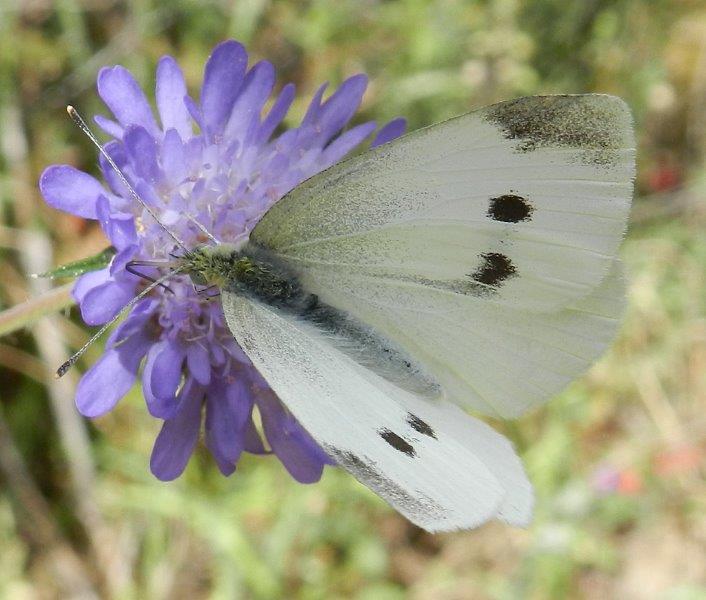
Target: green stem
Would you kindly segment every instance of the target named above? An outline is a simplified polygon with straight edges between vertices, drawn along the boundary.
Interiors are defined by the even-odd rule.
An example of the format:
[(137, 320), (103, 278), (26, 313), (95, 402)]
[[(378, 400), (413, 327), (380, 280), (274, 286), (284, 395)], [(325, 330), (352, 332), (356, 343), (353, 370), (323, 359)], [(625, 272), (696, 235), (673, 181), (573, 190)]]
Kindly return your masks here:
[(45, 294), (30, 299), (4, 311), (0, 312), (0, 337), (27, 326), (46, 315), (74, 305), (75, 301), (71, 295), (73, 282), (50, 290)]

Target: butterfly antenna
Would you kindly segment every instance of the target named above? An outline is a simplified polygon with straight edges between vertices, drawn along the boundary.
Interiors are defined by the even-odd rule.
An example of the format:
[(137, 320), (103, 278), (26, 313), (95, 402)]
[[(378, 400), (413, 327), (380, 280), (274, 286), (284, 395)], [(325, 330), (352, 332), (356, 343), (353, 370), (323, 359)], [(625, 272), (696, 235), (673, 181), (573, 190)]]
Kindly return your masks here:
[(155, 288), (161, 285), (170, 278), (184, 271), (186, 267), (185, 265), (176, 268), (172, 271), (159, 278), (149, 285), (140, 293), (123, 306), (117, 314), (108, 322), (101, 327), (83, 346), (58, 368), (55, 374), (55, 378), (60, 378), (71, 368), (90, 346), (112, 325), (123, 315), (133, 307), (137, 302), (143, 298)]
[(188, 250), (183, 242), (168, 228), (161, 221), (156, 214), (138, 194), (129, 182), (124, 174), (100, 142), (81, 116), (73, 106), (69, 105), (66, 110), (69, 115), (76, 124), (91, 141), (105, 158), (129, 191), (134, 200), (138, 202), (150, 215), (158, 224), (174, 241), (181, 249), (188, 253)]
[(220, 245), (221, 242), (211, 234), (205, 226), (201, 223), (194, 217), (186, 213), (186, 218), (191, 222), (203, 233), (213, 242), (217, 245)]

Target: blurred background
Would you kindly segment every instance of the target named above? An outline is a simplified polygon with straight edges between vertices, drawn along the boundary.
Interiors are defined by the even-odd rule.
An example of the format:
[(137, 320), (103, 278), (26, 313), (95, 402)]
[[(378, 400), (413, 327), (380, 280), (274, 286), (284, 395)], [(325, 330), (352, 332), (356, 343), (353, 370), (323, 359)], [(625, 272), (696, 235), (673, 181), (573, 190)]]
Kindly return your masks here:
[[(204, 61), (215, 43), (231, 36), (245, 43), (254, 59), (268, 58), (278, 69), (279, 84), (296, 81), (300, 98), (287, 119), (297, 124), (316, 85), (363, 71), (372, 79), (358, 120), (407, 116), (411, 130), (498, 100), (536, 93), (606, 92), (624, 97), (634, 111), (638, 135), (637, 197), (623, 254), (630, 273), (630, 309), (615, 347), (590, 373), (542, 409), (513, 423), (492, 423), (515, 441), (537, 490), (536, 519), (526, 531), (493, 523), (469, 532), (430, 536), (411, 525), (346, 474), (328, 468), (321, 483), (305, 487), (294, 482), (275, 459), (245, 458), (232, 478), (221, 477), (211, 460), (198, 453), (181, 479), (165, 485), (149, 475), (148, 457), (159, 423), (149, 417), (137, 390), (111, 414), (91, 423), (77, 416), (72, 402), (78, 372), (56, 383), (50, 373), (89, 336), (73, 311), (42, 319), (31, 328), (0, 338), (0, 598), (285, 598), (436, 599), (653, 598), (683, 600), (706, 598), (706, 409), (706, 6), (702, 0), (530, 0), (299, 0), (131, 0), (0, 0), (0, 303), (4, 309), (45, 290), (26, 274), (94, 253), (106, 244), (97, 226), (51, 210), (41, 200), (35, 184), (44, 166), (65, 162), (97, 174), (96, 152), (64, 114), (65, 104), (75, 104), (85, 114), (106, 113), (93, 88), (101, 65), (123, 63), (151, 91), (156, 60), (167, 52), (178, 58), (194, 91), (198, 90)], [(98, 343), (80, 364), (83, 370), (102, 352)]]

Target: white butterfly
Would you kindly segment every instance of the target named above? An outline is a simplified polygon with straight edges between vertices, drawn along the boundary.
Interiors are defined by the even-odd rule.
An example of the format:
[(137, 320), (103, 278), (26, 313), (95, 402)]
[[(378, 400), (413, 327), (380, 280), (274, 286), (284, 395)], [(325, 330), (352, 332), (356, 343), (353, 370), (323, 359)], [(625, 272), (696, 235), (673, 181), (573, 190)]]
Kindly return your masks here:
[(337, 462), (411, 521), (430, 532), (472, 528), (495, 517), (513, 525), (526, 525), (531, 518), (534, 493), (510, 442), (459, 407), (495, 417), (515, 417), (550, 398), (587, 369), (612, 341), (623, 310), (624, 289), (617, 251), (623, 237), (631, 201), (635, 152), (630, 111), (620, 99), (603, 95), (529, 97), (501, 103), (417, 131), (335, 165), (298, 186), (265, 214), (244, 245), (199, 248), (186, 254), (181, 267), (197, 280), (220, 284), (227, 325), (251, 361), (299, 422)]
[[(624, 290), (617, 251), (624, 233), (631, 200), (635, 150), (630, 113), (621, 99), (602, 95), (527, 97), (485, 108), (418, 131), (340, 163), (308, 180), (279, 201), (255, 227), (246, 246), (231, 252), (231, 262), (247, 256), (268, 269), (238, 282), (231, 270), (221, 296), (229, 328), (250, 359), (294, 416), (338, 463), (418, 526), (431, 532), (474, 527), (494, 517), (517, 526), (530, 522), (534, 494), (509, 441), (457, 406), (498, 417), (514, 417), (550, 398), (585, 370), (611, 343), (623, 310)], [(283, 292), (277, 280), (291, 282), (292, 290)]]

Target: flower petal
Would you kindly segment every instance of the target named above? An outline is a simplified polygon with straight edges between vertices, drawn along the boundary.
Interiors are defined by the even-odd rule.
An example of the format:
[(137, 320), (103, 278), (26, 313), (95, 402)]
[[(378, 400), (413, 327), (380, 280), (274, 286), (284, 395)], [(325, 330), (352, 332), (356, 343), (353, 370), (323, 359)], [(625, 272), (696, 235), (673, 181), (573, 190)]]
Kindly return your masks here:
[(124, 128), (116, 122), (101, 115), (95, 115), (93, 118), (95, 123), (106, 133), (111, 136), (119, 140), (122, 138), (124, 132)]
[(99, 73), (97, 83), (98, 92), (100, 96), (122, 126), (140, 125), (155, 137), (159, 132), (151, 108), (144, 93), (130, 72), (122, 66), (104, 67)]
[(231, 114), (224, 131), (225, 138), (229, 140), (235, 139), (242, 141), (251, 124), (255, 119), (259, 120), (262, 108), (272, 91), (275, 81), (275, 73), (273, 65), (266, 61), (260, 61), (246, 75), (242, 88), (233, 106)]
[(155, 350), (156, 354), (151, 374), (150, 387), (153, 394), (156, 398), (164, 400), (173, 398), (176, 394), (182, 375), (182, 367), (185, 357), (185, 353), (183, 349), (176, 344), (166, 339), (155, 346), (159, 350)]
[[(131, 194), (119, 175), (111, 165), (104, 155), (100, 152), (99, 157), (99, 162), (103, 176), (112, 192), (118, 197), (112, 200), (118, 200), (117, 204), (122, 208), (131, 204), (134, 202), (130, 195)], [(123, 143), (120, 141), (113, 140), (104, 145), (104, 149), (110, 156), (125, 177), (129, 180), (128, 173), (129, 167), (127, 155)], [(112, 206), (117, 202), (111, 202)]]
[(346, 123), (353, 117), (359, 106), (367, 86), (368, 79), (365, 75), (359, 74), (345, 80), (332, 96), (324, 102), (317, 120), (324, 141), (328, 140), (341, 130)]
[(337, 162), (362, 142), (374, 131), (376, 126), (375, 122), (367, 122), (354, 127), (350, 129), (338, 137), (327, 146), (319, 159), (321, 168), (327, 168)]
[(76, 281), (72, 290), (72, 295), (79, 305), (87, 293), (94, 288), (111, 281), (110, 269), (107, 266), (106, 268), (86, 273), (80, 276)]
[(244, 449), (250, 453), (259, 455), (270, 454), (271, 452), (265, 449), (261, 436), (254, 424), (254, 423), (251, 417), (246, 424), (244, 435)]
[(97, 219), (96, 204), (100, 195), (105, 195), (106, 191), (100, 183), (93, 177), (69, 165), (53, 165), (44, 170), (39, 181), (39, 188), (46, 202), (54, 208), (85, 218)]
[(109, 412), (130, 389), (134, 383), (140, 363), (148, 349), (151, 341), (143, 332), (137, 332), (122, 341), (117, 347), (106, 350), (105, 354), (82, 377), (78, 385), (76, 393), (76, 404), (80, 413), (87, 417), (97, 417)]
[(326, 456), (323, 451), (310, 436), (291, 415), (286, 412), (272, 392), (261, 392), (257, 398), (262, 418), (264, 432), (273, 451), (294, 479), (301, 483), (313, 483), (319, 480), (323, 471)]
[(217, 45), (207, 62), (204, 73), (204, 81), (201, 96), (201, 108), (205, 125), (211, 135), (219, 133), (229, 114), (236, 99), (236, 95), (242, 83), (248, 59), (247, 54), (243, 46), (237, 42), (230, 40)]
[(312, 98), (302, 121), (300, 130), (307, 127), (307, 126), (312, 125), (317, 121), (320, 113), (321, 105), (321, 101), (324, 93), (328, 86), (328, 81), (320, 85)]
[(209, 448), (212, 456), (216, 462), (218, 468), (222, 475), (226, 476), (226, 477), (231, 475), (235, 472), (236, 468), (236, 462), (231, 462), (219, 455), (217, 451)]
[(253, 400), (246, 381), (241, 379), (229, 384), (222, 379), (217, 379), (210, 387), (207, 393), (206, 407), (207, 407), (205, 423), (206, 443), (210, 450), (235, 465), (244, 448), (244, 433), (247, 422), (252, 412)]
[(379, 146), (399, 137), (405, 133), (407, 123), (406, 119), (401, 116), (390, 121), (379, 130), (370, 147), (373, 148)]
[(184, 103), (184, 98), (187, 94), (186, 85), (182, 71), (174, 59), (169, 56), (163, 56), (158, 63), (156, 74), (156, 101), (163, 129), (175, 129), (184, 140), (191, 137), (193, 132), (189, 113)]
[(94, 287), (85, 293), (80, 303), (81, 316), (87, 325), (99, 325), (107, 322), (115, 316), (135, 295), (135, 282), (119, 282), (112, 279), (105, 283)]
[(182, 474), (195, 448), (199, 435), (201, 420), (201, 407), (203, 395), (203, 389), (188, 378), (179, 396), (179, 409), (175, 416), (165, 421), (155, 441), (150, 462), (150, 469), (157, 478), (163, 481), (170, 481)]
[(181, 137), (176, 129), (168, 129), (165, 134), (161, 149), (162, 153), (162, 166), (164, 170), (167, 181), (171, 186), (176, 186), (188, 177), (185, 149)]
[(131, 161), (132, 166), (137, 176), (154, 185), (160, 181), (162, 177), (161, 170), (158, 163), (158, 149), (156, 141), (142, 126), (128, 127), (123, 138), (126, 151)]
[(187, 346), (186, 351), (186, 357), (188, 370), (197, 382), (205, 386), (209, 385), (211, 378), (211, 367), (210, 358), (208, 350), (198, 343), (192, 343)]
[(253, 143), (260, 144), (266, 142), (273, 133), (278, 125), (282, 122), (293, 102), (295, 95), (295, 85), (290, 83), (284, 86), (268, 114), (260, 126), (257, 137)]
[(127, 282), (134, 285), (135, 282), (132, 275), (126, 272), (125, 267), (131, 261), (138, 250), (137, 245), (132, 245), (121, 250), (113, 257), (109, 266), (109, 270), (112, 277), (119, 283)]
[(155, 361), (161, 352), (163, 344), (169, 343), (165, 341), (160, 341), (151, 347), (147, 355), (142, 374), (142, 384), (143, 394), (149, 413), (154, 417), (167, 420), (173, 418), (179, 409), (179, 405), (176, 396), (172, 396), (164, 399), (156, 397), (152, 389), (152, 375), (154, 368)]
[(111, 212), (110, 203), (107, 197), (101, 196), (98, 201), (97, 214), (99, 221), (104, 232), (115, 248), (119, 251), (121, 251), (128, 247), (135, 245), (138, 241), (133, 215), (128, 213)]

